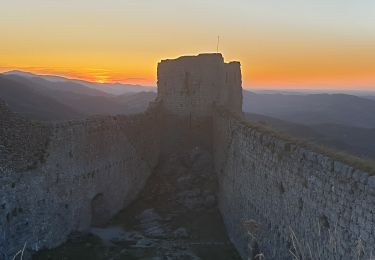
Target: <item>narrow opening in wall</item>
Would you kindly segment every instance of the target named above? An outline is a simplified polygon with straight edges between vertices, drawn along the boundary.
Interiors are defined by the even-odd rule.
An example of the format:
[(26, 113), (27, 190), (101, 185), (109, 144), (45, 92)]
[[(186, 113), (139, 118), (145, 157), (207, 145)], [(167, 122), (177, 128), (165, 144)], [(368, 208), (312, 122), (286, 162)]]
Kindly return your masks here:
[(330, 227), (329, 221), (327, 217), (325, 215), (321, 215), (319, 218), (319, 225), (324, 229), (328, 230)]
[(282, 182), (280, 182), (279, 187), (280, 192), (281, 194), (285, 193), (285, 190), (284, 186)]
[(254, 260), (258, 259), (262, 259), (261, 255), (263, 254), (260, 251), (258, 243), (256, 241), (252, 241), (251, 244), (252, 258), (250, 258)]
[(302, 198), (299, 198), (298, 203), (298, 207), (301, 212), (303, 209), (304, 203)]
[(104, 196), (101, 192), (92, 199), (91, 204), (91, 225), (95, 227), (96, 227), (100, 226), (104, 224), (110, 219), (110, 215), (108, 210), (106, 206), (106, 201)]

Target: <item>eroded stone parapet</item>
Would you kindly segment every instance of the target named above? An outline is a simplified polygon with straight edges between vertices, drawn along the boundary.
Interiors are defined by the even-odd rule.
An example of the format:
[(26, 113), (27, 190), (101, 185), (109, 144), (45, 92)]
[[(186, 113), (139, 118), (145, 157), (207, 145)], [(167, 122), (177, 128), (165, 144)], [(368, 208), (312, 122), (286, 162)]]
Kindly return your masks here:
[(28, 120), (10, 111), (5, 103), (0, 100), (0, 175), (2, 169), (6, 169), (17, 172), (34, 169), (45, 162), (47, 155), (46, 150), (50, 140), (51, 132), (51, 126), (45, 123)]
[[(74, 121), (55, 123), (49, 126), (48, 144), (34, 142), (32, 138), (37, 138), (41, 128), (25, 120), (20, 121), (10, 114), (8, 122), (17, 122), (11, 125), (20, 131), (29, 131), (20, 135), (10, 134), (6, 135), (6, 146), (16, 144), (21, 140), (28, 141), (34, 146), (25, 152), (39, 151), (42, 146), (45, 157), (31, 168), (12, 168), (0, 169), (0, 259), (9, 259), (26, 244), (26, 249), (33, 250), (55, 247), (65, 241), (71, 232), (85, 230), (93, 224), (99, 224), (108, 219), (132, 201), (143, 187), (148, 177), (158, 161), (159, 151), (159, 127), (157, 115), (146, 113), (132, 116), (98, 117), (80, 121)], [(13, 150), (9, 147), (10, 156), (18, 156), (22, 158), (23, 154)], [(26, 124), (29, 128), (19, 128), (19, 122)], [(23, 139), (23, 135), (32, 137)]]
[[(303, 145), (281, 137), (269, 130), (260, 128), (219, 110), (214, 118), (213, 130), (214, 140), (214, 161), (219, 180), (219, 205), (230, 236), (243, 258), (261, 253), (268, 259), (292, 259), (291, 252), (297, 255), (302, 255), (304, 259), (369, 259), (375, 246), (375, 210), (375, 178), (368, 173), (334, 157), (320, 152), (307, 145)], [(248, 229), (243, 226), (247, 222), (256, 223), (257, 229)]]

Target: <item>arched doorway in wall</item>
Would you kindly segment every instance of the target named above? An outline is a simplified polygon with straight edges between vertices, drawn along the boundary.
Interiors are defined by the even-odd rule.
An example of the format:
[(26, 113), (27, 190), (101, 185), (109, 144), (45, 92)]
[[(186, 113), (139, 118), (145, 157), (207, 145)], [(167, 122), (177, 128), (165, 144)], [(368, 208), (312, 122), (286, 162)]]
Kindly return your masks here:
[(98, 193), (91, 201), (91, 226), (96, 227), (103, 225), (110, 219), (110, 213), (108, 209), (105, 196), (101, 193)]

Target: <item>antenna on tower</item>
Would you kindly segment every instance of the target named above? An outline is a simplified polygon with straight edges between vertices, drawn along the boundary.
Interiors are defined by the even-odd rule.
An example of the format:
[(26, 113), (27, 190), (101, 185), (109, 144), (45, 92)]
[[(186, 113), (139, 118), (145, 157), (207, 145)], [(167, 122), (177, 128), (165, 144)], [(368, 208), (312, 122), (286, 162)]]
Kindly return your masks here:
[(220, 40), (220, 36), (217, 36), (217, 53), (219, 53), (219, 48)]

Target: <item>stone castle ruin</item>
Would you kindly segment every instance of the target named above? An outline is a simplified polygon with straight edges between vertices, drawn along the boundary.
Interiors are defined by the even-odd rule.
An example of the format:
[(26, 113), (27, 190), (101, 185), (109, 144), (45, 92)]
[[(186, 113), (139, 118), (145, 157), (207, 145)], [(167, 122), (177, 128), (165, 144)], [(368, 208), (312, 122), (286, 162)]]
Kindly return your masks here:
[(215, 106), (223, 106), (232, 111), (239, 112), (242, 110), (242, 86), (240, 64), (239, 62), (224, 63), (223, 57), (219, 54), (210, 54), (208, 55), (202, 54), (197, 57), (182, 57), (175, 60), (165, 60), (158, 64), (158, 97), (162, 102), (162, 107), (167, 113), (195, 118), (204, 117), (212, 117), (214, 112)]
[(217, 200), (229, 237), (244, 259), (261, 254), (267, 259), (368, 259), (375, 255), (375, 177), (342, 162), (252, 125), (242, 118), (242, 91), (240, 63), (236, 62), (226, 63), (220, 54), (203, 54), (159, 62), (158, 68), (158, 96), (145, 113), (132, 116), (117, 116), (95, 117), (80, 121), (59, 122), (47, 125), (28, 121), (8, 111), (5, 104), (0, 103), (1, 134), (0, 139), (0, 259), (9, 259), (25, 245), (30, 250), (37, 251), (44, 248), (52, 248), (62, 244), (73, 231), (85, 231), (90, 227), (107, 221), (136, 198), (160, 160), (174, 153), (199, 147), (211, 153), (218, 184)]

